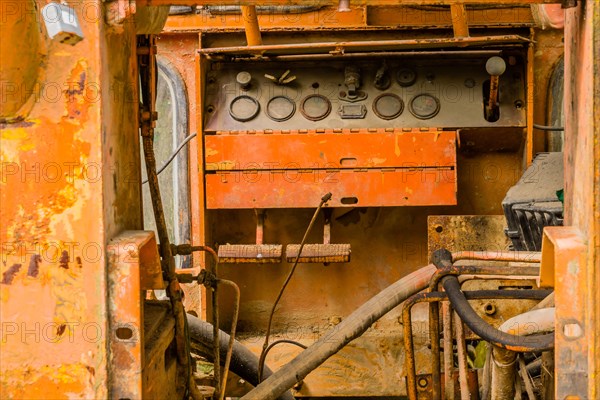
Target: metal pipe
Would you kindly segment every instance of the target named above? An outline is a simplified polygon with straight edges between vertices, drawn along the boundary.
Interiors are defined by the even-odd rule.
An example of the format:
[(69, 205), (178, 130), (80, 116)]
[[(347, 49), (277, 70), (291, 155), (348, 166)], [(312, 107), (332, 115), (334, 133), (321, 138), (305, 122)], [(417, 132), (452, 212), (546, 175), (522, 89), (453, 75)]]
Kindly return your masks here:
[(441, 400), (441, 382), (440, 343), (440, 307), (439, 303), (431, 303), (429, 309), (429, 325), (432, 360), (432, 400)]
[(447, 400), (455, 400), (454, 374), (454, 358), (452, 326), (452, 306), (448, 301), (442, 304), (443, 327), (444, 349), (444, 398)]
[[(438, 303), (447, 300), (447, 296), (445, 292), (421, 292), (411, 297), (404, 302), (402, 312), (403, 338), (405, 353), (405, 368), (407, 375), (407, 394), (411, 400), (417, 399), (416, 383), (417, 379), (416, 370), (411, 313), (412, 307), (416, 304), (425, 302), (430, 304), (430, 311), (435, 306), (437, 313), (434, 312), (434, 318), (430, 318), (430, 337), (433, 362), (432, 367), (432, 373), (433, 387), (438, 386), (440, 381), (439, 372), (440, 365), (439, 350), (439, 314)], [(492, 299), (505, 299), (540, 300), (548, 297), (549, 290), (520, 290), (490, 290), (468, 291), (464, 292), (465, 297), (469, 300)], [(445, 319), (445, 329), (450, 329), (450, 331), (445, 331), (445, 338), (448, 337), (452, 340), (452, 324)], [(437, 359), (438, 377), (437, 386), (434, 375), (436, 367), (436, 358)], [(442, 307), (446, 308), (444, 305), (449, 303), (442, 303)], [(441, 387), (437, 390), (441, 393)]]
[(454, 34), (455, 37), (469, 37), (469, 30), (467, 16), (466, 8), (464, 4), (460, 3), (451, 4), (450, 8), (451, 12), (451, 16)]
[(412, 295), (426, 288), (429, 281), (436, 269), (435, 265), (428, 265), (408, 275), (391, 285), (369, 300), (308, 348), (243, 397), (242, 400), (274, 400), (283, 392), (293, 387), (295, 383), (303, 379), (311, 372), (353, 340), (363, 334), (372, 324)]
[(453, 315), (454, 329), (456, 337), (457, 347), (459, 378), (460, 392), (461, 400), (470, 400), (470, 393), (467, 374), (468, 372), (466, 348), (464, 327), (462, 322), (454, 310)]
[(256, 5), (248, 5), (246, 6), (241, 6), (242, 17), (244, 24), (246, 37), (248, 46), (262, 46), (262, 39), (257, 16), (256, 9)]
[(470, 260), (493, 261), (519, 262), (530, 263), (541, 263), (541, 252), (513, 251), (501, 251), (497, 252), (493, 251), (460, 251), (452, 253), (452, 263), (461, 260)]
[[(295, 55), (269, 55), (258, 58), (257, 61), (284, 61), (288, 62), (297, 61), (316, 61), (338, 59), (353, 59), (360, 58), (365, 59), (398, 57), (399, 58), (407, 58), (436, 57), (436, 59), (446, 59), (455, 57), (466, 58), (485, 56), (503, 55), (503, 50), (479, 50), (467, 51), (459, 50), (457, 51), (447, 50), (445, 51), (388, 51), (365, 53), (350, 53), (346, 52), (342, 53), (311, 54)], [(236, 57), (233, 61), (245, 60), (249, 57)]]
[(291, 43), (281, 44), (238, 46), (199, 49), (198, 54), (213, 54), (258, 53), (270, 51), (289, 51), (296, 50), (300, 51), (331, 50), (337, 52), (341, 52), (347, 49), (358, 49), (361, 51), (369, 51), (370, 49), (397, 48), (425, 48), (448, 47), (452, 46), (461, 47), (487, 45), (495, 43), (529, 43), (530, 39), (517, 35), (503, 35), (501, 36), (492, 36), (457, 38), (444, 38), (385, 40), (342, 42)]
[(219, 400), (224, 400), (227, 382), (227, 379), (235, 341), (235, 337), (238, 319), (239, 318), (240, 300), (240, 290), (238, 286), (235, 282), (229, 280), (223, 279), (218, 279), (217, 283), (227, 285), (234, 289), (235, 296), (230, 337), (228, 344), (224, 366), (224, 370), (222, 379), (221, 390), (219, 396)]
[[(515, 386), (514, 388), (516, 370), (515, 365), (517, 358), (517, 353), (506, 349), (494, 346), (492, 350), (491, 365), (492, 369), (491, 400), (513, 400), (515, 393)], [(499, 327), (500, 331), (514, 335), (530, 335), (543, 332), (549, 332), (554, 330), (555, 308), (545, 308), (530, 311), (514, 317), (508, 320)]]

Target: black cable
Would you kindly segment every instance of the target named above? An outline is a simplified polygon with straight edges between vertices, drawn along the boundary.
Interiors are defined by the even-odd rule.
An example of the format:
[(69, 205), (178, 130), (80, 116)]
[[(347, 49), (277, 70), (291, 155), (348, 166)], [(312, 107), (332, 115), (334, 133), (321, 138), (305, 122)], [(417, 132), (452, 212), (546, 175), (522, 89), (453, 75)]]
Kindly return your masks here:
[(536, 129), (546, 131), (564, 131), (564, 127), (556, 127), (548, 126), (537, 124), (534, 123), (533, 126)]
[[(192, 139), (197, 136), (197, 133), (192, 133), (183, 140), (177, 148), (169, 157), (165, 163), (157, 170), (156, 174), (158, 175), (165, 170), (178, 154), (188, 142)], [(148, 178), (141, 183), (144, 184), (148, 183)]]
[(261, 371), (261, 375), (264, 369), (264, 365), (266, 361), (267, 356), (270, 350), (274, 347), (279, 344), (287, 343), (288, 344), (292, 344), (301, 348), (305, 350), (308, 347), (303, 344), (292, 340), (286, 339), (283, 339), (272, 342), (266, 349), (259, 359), (258, 370), (259, 371)]
[[(265, 353), (266, 353), (269, 343), (269, 339), (272, 323), (272, 322), (276, 307), (282, 296), (294, 273), (298, 263), (307, 238), (323, 205), (332, 198), (332, 193), (328, 193), (322, 197), (318, 206), (314, 213), (312, 218), (305, 232), (293, 265), (280, 290), (270, 312), (263, 348), (259, 360), (259, 366), (264, 364)], [(259, 368), (258, 382), (260, 382), (262, 377), (262, 370)]]
[(520, 352), (525, 352), (546, 351), (554, 348), (554, 333), (525, 336), (519, 336), (500, 331), (487, 323), (475, 312), (469, 303), (461, 289), (460, 284), (456, 276), (448, 276), (443, 279), (443, 285), (452, 306), (463, 322), (475, 333), (483, 339), (496, 346), (510, 350)]

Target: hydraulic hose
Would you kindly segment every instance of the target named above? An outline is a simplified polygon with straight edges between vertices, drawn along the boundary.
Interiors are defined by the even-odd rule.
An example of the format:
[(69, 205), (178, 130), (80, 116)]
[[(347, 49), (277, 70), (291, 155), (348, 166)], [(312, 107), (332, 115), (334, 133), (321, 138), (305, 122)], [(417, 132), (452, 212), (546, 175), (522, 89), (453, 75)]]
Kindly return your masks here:
[(448, 276), (443, 278), (442, 283), (452, 306), (463, 321), (471, 330), (485, 340), (498, 347), (517, 352), (530, 352), (545, 351), (554, 348), (554, 333), (538, 335), (525, 336), (519, 336), (510, 334), (497, 329), (485, 322), (473, 309), (460, 289), (460, 284), (456, 276)]
[[(259, 362), (258, 357), (242, 344), (236, 340), (233, 345), (230, 366), (231, 371), (254, 386), (258, 385), (258, 366)], [(210, 361), (213, 361), (213, 325), (187, 313), (188, 324), (192, 351), (198, 353)], [(230, 335), (223, 331), (219, 331), (219, 351), (221, 355), (220, 360), (224, 363), (229, 346)], [(284, 391), (276, 398), (279, 400), (294, 400), (293, 395), (288, 391)], [(272, 376), (272, 372), (266, 365), (263, 370), (264, 377)]]
[(353, 340), (361, 335), (377, 320), (411, 296), (426, 288), (436, 268), (434, 265), (428, 265), (404, 277), (388, 287), (372, 298), (347, 317), (333, 329), (329, 331), (290, 362), (274, 373), (242, 398), (242, 400), (273, 400), (297, 383), (302, 380), (311, 372)]

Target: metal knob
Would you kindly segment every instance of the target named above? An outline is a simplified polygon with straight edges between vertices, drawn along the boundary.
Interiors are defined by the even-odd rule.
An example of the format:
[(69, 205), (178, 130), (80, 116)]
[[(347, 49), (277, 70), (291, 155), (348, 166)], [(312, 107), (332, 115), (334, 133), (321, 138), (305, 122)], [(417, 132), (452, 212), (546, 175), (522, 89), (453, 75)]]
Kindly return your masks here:
[(498, 105), (499, 89), (499, 78), (506, 70), (506, 62), (501, 57), (495, 56), (487, 60), (486, 65), (486, 70), (490, 77), (490, 85), (488, 101), (485, 110), (485, 116), (487, 121), (494, 122), (499, 119), (499, 109)]
[(250, 73), (246, 71), (242, 71), (237, 74), (236, 79), (237, 83), (243, 88), (241, 89), (247, 90), (250, 86), (250, 85), (252, 78)]
[(503, 74), (506, 70), (506, 62), (502, 58), (498, 56), (494, 56), (487, 60), (486, 65), (486, 70), (489, 75), (498, 77)]

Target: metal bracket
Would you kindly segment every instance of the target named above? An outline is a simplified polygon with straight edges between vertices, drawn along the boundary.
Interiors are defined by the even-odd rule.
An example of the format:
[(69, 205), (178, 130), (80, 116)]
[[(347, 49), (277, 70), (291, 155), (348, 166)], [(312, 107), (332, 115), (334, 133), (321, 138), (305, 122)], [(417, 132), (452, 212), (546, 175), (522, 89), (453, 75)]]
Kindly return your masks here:
[(111, 393), (114, 398), (123, 399), (143, 398), (143, 378), (142, 374), (144, 342), (143, 327), (143, 304), (145, 296), (139, 294), (145, 290), (163, 289), (165, 285), (163, 280), (159, 254), (154, 232), (150, 231), (125, 231), (110, 241), (107, 247), (108, 261), (108, 271), (109, 327), (108, 340), (111, 356), (108, 362), (110, 377)]
[(588, 398), (589, 364), (588, 348), (593, 341), (593, 327), (587, 324), (586, 311), (588, 299), (592, 294), (587, 292), (585, 283), (588, 277), (587, 248), (582, 234), (576, 227), (545, 227), (542, 245), (542, 256), (540, 274), (540, 286), (555, 286), (555, 301), (557, 305), (555, 321), (556, 342), (555, 353), (555, 395), (557, 399), (583, 399)]

